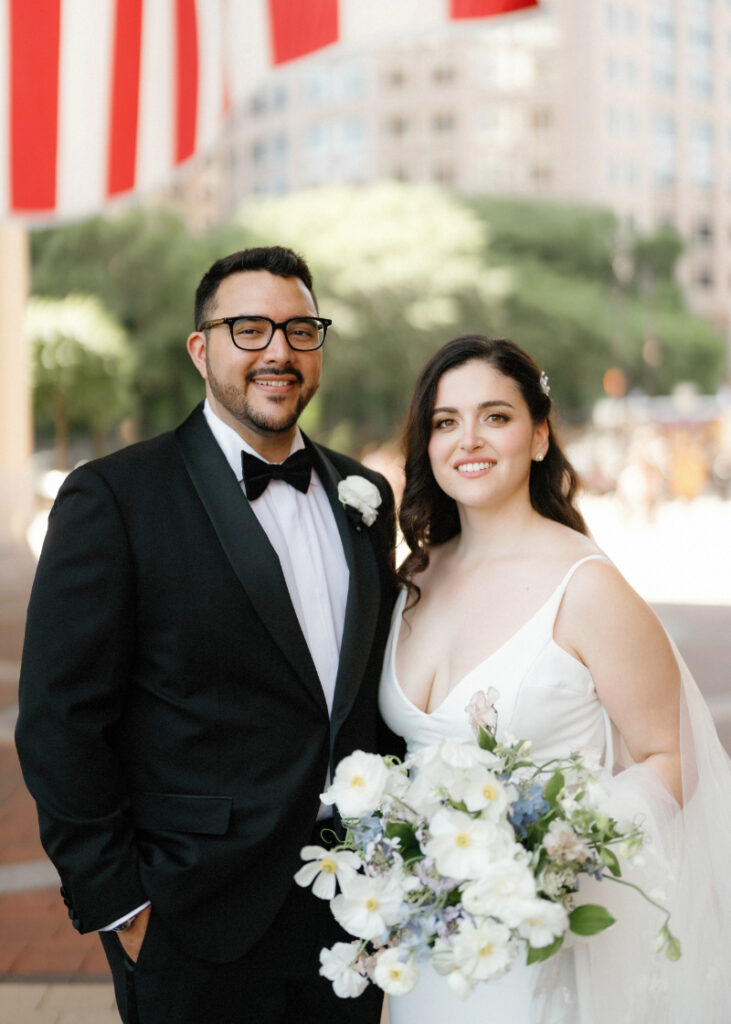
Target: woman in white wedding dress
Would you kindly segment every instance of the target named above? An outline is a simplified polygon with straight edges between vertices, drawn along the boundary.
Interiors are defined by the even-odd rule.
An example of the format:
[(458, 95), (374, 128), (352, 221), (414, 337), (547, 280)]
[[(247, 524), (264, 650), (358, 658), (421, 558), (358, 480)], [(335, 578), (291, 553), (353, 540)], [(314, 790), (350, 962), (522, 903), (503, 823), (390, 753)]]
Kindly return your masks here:
[(606, 769), (609, 809), (618, 819), (640, 819), (651, 840), (642, 864), (622, 873), (672, 910), (671, 928), (682, 942), (683, 959), (673, 964), (652, 948), (663, 917), (636, 893), (608, 881), (583, 884), (576, 901), (608, 905), (618, 923), (602, 935), (574, 941), (543, 965), (518, 964), (499, 980), (478, 984), (468, 999), (461, 1002), (427, 964), (411, 994), (389, 998), (391, 1024), (675, 1024), (726, 1024), (731, 1018), (731, 882), (731, 769), (698, 690), (655, 616), (592, 541), (573, 502), (577, 480), (552, 431), (548, 382), (532, 359), (512, 343), (474, 336), (451, 341), (432, 358), (417, 383), (406, 427), (406, 485), (399, 521), (411, 552), (399, 571), (404, 584), (396, 608), (381, 681), (380, 708), (388, 727), (404, 737), (411, 751), (448, 736), (471, 735), (465, 707), (476, 690), (497, 689), (498, 735), (532, 740), (532, 758), (539, 761), (594, 747)]

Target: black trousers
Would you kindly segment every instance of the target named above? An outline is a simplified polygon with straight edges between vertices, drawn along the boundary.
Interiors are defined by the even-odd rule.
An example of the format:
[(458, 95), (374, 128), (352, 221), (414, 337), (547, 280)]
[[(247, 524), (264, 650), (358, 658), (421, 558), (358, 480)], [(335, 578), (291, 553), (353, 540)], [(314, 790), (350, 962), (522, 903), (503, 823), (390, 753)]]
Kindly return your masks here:
[(246, 955), (228, 964), (216, 964), (196, 959), (179, 949), (153, 907), (144, 941), (136, 964), (127, 957), (116, 933), (100, 933), (112, 974), (119, 1013), (124, 1024), (344, 1024), (379, 1024), (383, 993), (371, 984), (358, 999), (342, 999), (334, 995), (331, 982), (319, 976), (319, 950), (324, 946), (331, 947), (336, 941), (353, 941), (333, 920), (327, 901), (314, 897), (310, 890), (295, 885), (270, 929)]

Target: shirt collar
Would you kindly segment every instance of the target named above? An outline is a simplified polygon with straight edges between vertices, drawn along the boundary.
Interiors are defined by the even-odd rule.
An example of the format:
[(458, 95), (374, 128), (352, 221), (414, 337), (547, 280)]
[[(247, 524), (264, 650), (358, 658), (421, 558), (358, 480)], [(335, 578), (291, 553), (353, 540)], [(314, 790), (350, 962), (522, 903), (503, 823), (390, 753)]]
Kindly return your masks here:
[[(242, 438), (232, 427), (217, 416), (206, 398), (203, 408), (204, 415), (214, 437), (239, 482), (243, 480), (241, 452), (245, 451), (266, 462), (271, 461), (266, 459)], [(288, 455), (305, 447), (304, 440), (298, 426)]]

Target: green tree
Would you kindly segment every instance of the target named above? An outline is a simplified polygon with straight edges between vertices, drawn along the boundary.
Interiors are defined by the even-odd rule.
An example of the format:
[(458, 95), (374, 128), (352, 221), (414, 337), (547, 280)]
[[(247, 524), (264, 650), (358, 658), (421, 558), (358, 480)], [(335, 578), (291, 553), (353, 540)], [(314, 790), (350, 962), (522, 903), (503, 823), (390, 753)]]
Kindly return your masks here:
[(169, 428), (189, 412), (202, 395), (201, 382), (185, 351), (185, 339), (192, 328), (193, 295), (199, 279), (213, 260), (230, 249), (247, 245), (245, 232), (213, 233), (203, 238), (192, 237), (178, 217), (161, 207), (133, 208), (119, 215), (98, 218), (34, 233), (32, 237), (32, 288), (35, 295), (62, 297), (71, 292), (95, 293), (126, 330), (137, 356), (134, 373), (134, 390), (142, 435)]
[(325, 368), (319, 398), (310, 415), (311, 426), (316, 418), (320, 435), (354, 449), (369, 441), (389, 439), (400, 426), (417, 373), (426, 360), (446, 340), (471, 328), (464, 311), (478, 306), (485, 327), (485, 311), (498, 301), (508, 283), (503, 272), (484, 266), (485, 228), (476, 215), (447, 192), (427, 185), (406, 185), (390, 182), (368, 188), (336, 187), (251, 203), (242, 210), (239, 220), (263, 244), (275, 241), (303, 252), (313, 269), (320, 309), (334, 320), (334, 328), (326, 343)]
[(73, 427), (91, 432), (96, 454), (101, 454), (104, 433), (128, 415), (133, 403), (131, 386), (134, 366), (134, 359), (124, 329), (94, 296), (70, 295), (63, 299), (31, 298), (26, 311), (25, 330), (31, 345), (35, 412), (39, 423), (53, 424), (57, 467), (68, 469), (69, 435)]

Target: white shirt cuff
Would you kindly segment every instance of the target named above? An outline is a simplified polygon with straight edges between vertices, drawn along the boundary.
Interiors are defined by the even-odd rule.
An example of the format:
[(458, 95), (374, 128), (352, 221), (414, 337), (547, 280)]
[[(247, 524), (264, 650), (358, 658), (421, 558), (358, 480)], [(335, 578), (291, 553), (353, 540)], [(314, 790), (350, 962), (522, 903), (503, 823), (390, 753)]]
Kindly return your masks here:
[(109, 925), (99, 929), (100, 932), (112, 931), (120, 925), (134, 917), (144, 909), (150, 906), (150, 901), (147, 901), (129, 913), (120, 917)]

